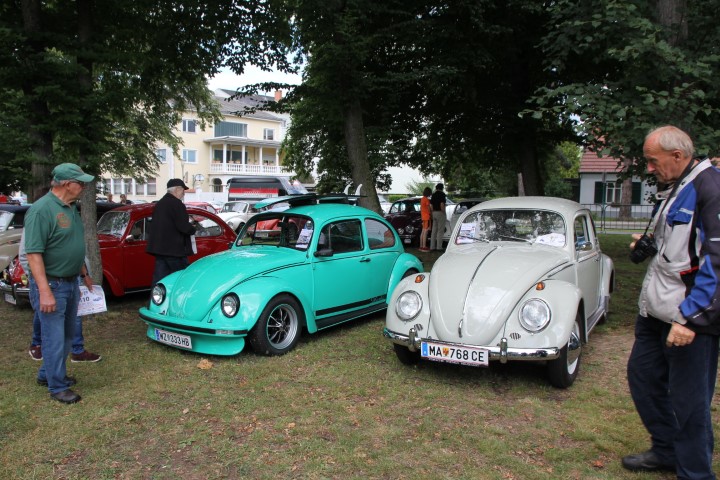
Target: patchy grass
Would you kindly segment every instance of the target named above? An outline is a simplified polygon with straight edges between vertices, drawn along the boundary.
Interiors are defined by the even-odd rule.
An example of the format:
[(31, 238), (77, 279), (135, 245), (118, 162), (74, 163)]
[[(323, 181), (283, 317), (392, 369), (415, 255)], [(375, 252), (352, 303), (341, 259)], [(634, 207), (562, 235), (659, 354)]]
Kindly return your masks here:
[[(541, 365), (522, 364), (496, 365), (484, 370), (426, 362), (411, 368), (400, 365), (382, 334), (383, 314), (311, 336), (305, 334), (297, 348), (285, 356), (269, 358), (245, 352), (235, 357), (212, 357), (186, 353), (148, 341), (136, 311), (146, 300), (145, 294), (110, 301), (109, 312), (85, 321), (87, 347), (105, 357), (97, 364), (68, 364), (70, 372), (78, 378), (77, 391), (85, 397), (79, 404), (67, 406), (49, 400), (47, 390), (34, 384), (38, 364), (26, 354), (31, 334), (31, 311), (0, 304), (0, 349), (4, 366), (0, 389), (0, 478), (29, 479), (270, 479), (285, 478), (314, 479), (357, 478), (390, 479), (436, 478), (521, 479), (671, 479), (671, 474), (631, 474), (622, 470), (620, 456), (647, 448), (648, 437), (635, 412), (626, 387), (625, 364), (631, 345), (637, 295), (645, 265), (633, 266), (627, 259), (628, 235), (603, 235), (602, 247), (616, 259), (617, 283), (609, 320), (591, 335), (578, 381), (567, 391), (549, 387)], [(419, 254), (429, 269), (436, 255)]]

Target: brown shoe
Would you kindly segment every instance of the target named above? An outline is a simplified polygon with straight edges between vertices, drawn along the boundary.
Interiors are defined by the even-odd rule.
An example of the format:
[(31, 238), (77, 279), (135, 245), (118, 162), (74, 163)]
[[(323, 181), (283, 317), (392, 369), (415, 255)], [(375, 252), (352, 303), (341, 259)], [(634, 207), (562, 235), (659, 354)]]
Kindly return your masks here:
[(40, 361), (43, 359), (42, 354), (41, 346), (39, 345), (31, 345), (29, 349), (29, 354), (33, 360)]
[(71, 354), (71, 362), (75, 363), (82, 362), (99, 362), (102, 358), (99, 354), (92, 353), (85, 350), (79, 354)]

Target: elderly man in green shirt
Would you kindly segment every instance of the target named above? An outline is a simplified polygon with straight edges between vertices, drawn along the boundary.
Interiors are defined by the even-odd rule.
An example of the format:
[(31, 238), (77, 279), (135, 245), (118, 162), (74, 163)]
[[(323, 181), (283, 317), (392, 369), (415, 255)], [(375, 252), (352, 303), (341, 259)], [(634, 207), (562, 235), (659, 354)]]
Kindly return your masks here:
[(52, 173), (51, 190), (32, 205), (25, 216), (25, 248), (31, 272), (30, 281), (30, 295), (39, 312), (42, 330), (43, 363), (38, 372), (37, 381), (40, 385), (47, 385), (52, 399), (68, 404), (78, 402), (82, 398), (69, 388), (75, 384), (75, 379), (66, 375), (66, 360), (71, 348), (80, 295), (77, 280), (79, 274), (90, 290), (93, 284), (84, 264), (85, 253), (84, 232), (81, 218), (75, 204), (87, 182), (93, 181), (94, 177), (83, 172), (79, 166), (71, 163), (64, 163), (55, 167)]

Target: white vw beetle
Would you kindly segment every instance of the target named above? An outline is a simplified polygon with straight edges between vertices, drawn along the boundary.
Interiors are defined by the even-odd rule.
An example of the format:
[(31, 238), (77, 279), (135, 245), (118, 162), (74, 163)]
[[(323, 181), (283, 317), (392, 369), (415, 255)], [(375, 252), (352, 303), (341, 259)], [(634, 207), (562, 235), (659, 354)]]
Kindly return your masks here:
[(457, 222), (446, 251), (435, 263), (430, 273), (422, 273), (406, 277), (395, 289), (387, 310), (385, 336), (391, 340), (399, 360), (411, 365), (422, 359), (476, 366), (488, 366), (490, 361), (546, 361), (550, 384), (565, 389), (574, 382), (579, 370), (582, 348), (594, 326), (606, 317), (614, 280), (613, 261), (601, 252), (590, 212), (579, 204), (568, 200), (545, 197), (515, 197), (487, 201), (468, 210)]

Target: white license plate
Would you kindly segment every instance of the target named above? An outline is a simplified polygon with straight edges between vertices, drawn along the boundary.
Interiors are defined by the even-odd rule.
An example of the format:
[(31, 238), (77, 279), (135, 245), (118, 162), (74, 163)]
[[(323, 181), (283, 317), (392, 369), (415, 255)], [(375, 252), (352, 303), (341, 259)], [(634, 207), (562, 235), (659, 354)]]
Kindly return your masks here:
[(430, 360), (461, 364), (475, 366), (488, 366), (489, 358), (489, 353), (487, 349), (472, 347), (456, 346), (430, 342), (421, 342), (421, 356)]
[(410, 244), (412, 239), (408, 238), (406, 238), (405, 240), (404, 238), (404, 243), (409, 244)]
[(189, 336), (163, 330), (155, 328), (154, 334), (157, 341), (165, 344), (187, 349), (192, 349), (192, 344), (191, 339)]
[(16, 305), (16, 299), (9, 293), (5, 293), (4, 296), (5, 301), (11, 304)]

